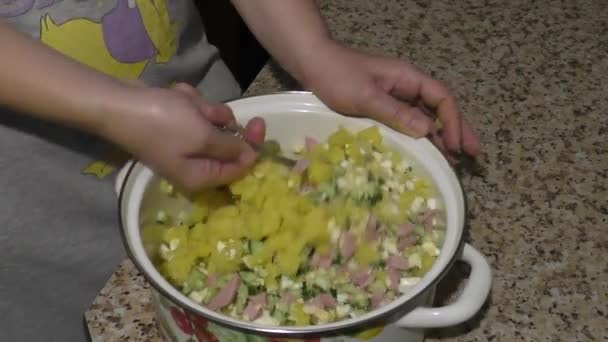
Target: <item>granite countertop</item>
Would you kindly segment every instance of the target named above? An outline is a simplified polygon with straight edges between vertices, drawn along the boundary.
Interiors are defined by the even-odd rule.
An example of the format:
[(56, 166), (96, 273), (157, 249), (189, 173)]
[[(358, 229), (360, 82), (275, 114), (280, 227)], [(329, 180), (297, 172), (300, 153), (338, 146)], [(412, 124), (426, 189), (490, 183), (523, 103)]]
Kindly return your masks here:
[[(463, 111), (479, 133), (484, 152), (479, 161), (485, 171), (480, 175), (462, 174), (463, 186), (469, 203), (467, 240), (487, 256), (494, 270), (493, 290), (487, 304), (475, 318), (461, 326), (433, 332), (427, 340), (458, 341), (608, 341), (608, 128), (608, 2), (601, 0), (572, 1), (564, 0), (472, 0), (450, 1), (400, 0), (369, 1), (359, 0), (320, 1), (323, 13), (336, 37), (350, 45), (369, 51), (407, 59), (448, 83), (457, 93)], [(148, 287), (129, 261), (125, 261), (109, 281), (85, 315), (93, 340), (150, 341), (157, 336)], [(295, 87), (282, 71), (270, 64), (263, 69), (247, 94), (261, 94)], [(441, 286), (439, 300), (448, 300), (462, 282), (466, 269), (460, 266), (454, 268)]]

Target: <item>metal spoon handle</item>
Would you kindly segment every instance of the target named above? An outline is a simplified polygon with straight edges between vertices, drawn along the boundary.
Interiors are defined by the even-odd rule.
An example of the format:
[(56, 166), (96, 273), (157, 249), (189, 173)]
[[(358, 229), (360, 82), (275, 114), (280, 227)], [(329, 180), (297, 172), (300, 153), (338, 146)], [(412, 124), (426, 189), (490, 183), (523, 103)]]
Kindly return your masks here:
[(260, 155), (264, 155), (270, 157), (279, 162), (289, 167), (293, 167), (296, 163), (296, 161), (292, 159), (278, 155), (268, 153), (261, 145), (251, 141), (247, 139), (245, 135), (244, 128), (237, 124), (228, 126), (228, 125), (218, 127), (219, 130), (225, 132), (229, 133), (242, 140), (246, 142)]

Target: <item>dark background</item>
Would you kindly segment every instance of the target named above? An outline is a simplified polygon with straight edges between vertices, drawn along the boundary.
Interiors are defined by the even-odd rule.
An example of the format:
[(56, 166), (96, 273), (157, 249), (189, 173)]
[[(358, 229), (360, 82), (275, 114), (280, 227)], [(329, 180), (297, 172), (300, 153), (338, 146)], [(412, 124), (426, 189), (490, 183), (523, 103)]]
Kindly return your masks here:
[(229, 0), (194, 0), (201, 14), (207, 33), (209, 41), (219, 49), (223, 59), (240, 84), (243, 90), (246, 90), (258, 73), (268, 60), (268, 54), (260, 45), (244, 23), (232, 5)]

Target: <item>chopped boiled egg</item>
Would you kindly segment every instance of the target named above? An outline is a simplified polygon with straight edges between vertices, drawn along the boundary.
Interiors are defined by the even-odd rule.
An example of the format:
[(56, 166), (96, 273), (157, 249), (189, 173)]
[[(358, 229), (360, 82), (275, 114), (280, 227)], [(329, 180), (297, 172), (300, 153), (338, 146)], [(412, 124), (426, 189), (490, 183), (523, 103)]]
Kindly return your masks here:
[(167, 221), (168, 217), (167, 213), (165, 211), (161, 210), (159, 212), (158, 210), (156, 217), (156, 221), (159, 223), (164, 223)]
[(206, 288), (200, 291), (192, 291), (189, 296), (191, 299), (198, 303), (202, 303), (206, 298), (208, 294), (209, 290)]
[(336, 314), (338, 318), (341, 318), (345, 317), (350, 314), (350, 313), (352, 309), (350, 305), (346, 304), (344, 305), (337, 305), (336, 308)]
[(172, 251), (176, 250), (178, 247), (180, 243), (179, 239), (172, 239), (169, 244), (169, 250)]
[(405, 184), (407, 189), (407, 190), (411, 191), (414, 190), (414, 183), (412, 181), (408, 180), (408, 182), (407, 180)]
[(427, 253), (432, 256), (437, 256), (440, 254), (440, 250), (437, 248), (433, 242), (427, 241), (422, 244), (422, 249)]
[(224, 249), (225, 247), (226, 249), (226, 244), (224, 242), (220, 241), (218, 241), (216, 245), (216, 248), (218, 252), (222, 252)]
[(408, 257), (408, 264), (410, 268), (415, 267), (421, 268), (422, 266), (422, 260), (419, 254), (418, 253), (414, 253)]
[(167, 244), (162, 244), (159, 249), (159, 252), (161, 256), (164, 260), (170, 260), (172, 256), (172, 254)]
[(412, 203), (410, 210), (413, 212), (417, 212), (421, 210), (423, 203), (424, 205), (424, 200), (422, 197), (418, 196), (417, 196)]
[(396, 239), (394, 238), (387, 238), (382, 242), (382, 246), (385, 251), (386, 251), (391, 255), (393, 255), (398, 254), (397, 243)]
[(280, 286), (283, 290), (291, 288), (294, 284), (294, 281), (293, 281), (286, 276), (283, 275), (281, 278), (281, 282)]
[(261, 316), (257, 319), (252, 322), (258, 324), (275, 326), (281, 324), (276, 319), (271, 316), (269, 311), (268, 310), (264, 310)]
[(399, 292), (404, 293), (408, 291), (409, 289), (420, 281), (420, 278), (416, 277), (405, 277), (400, 279), (399, 290)]
[(337, 301), (340, 303), (344, 303), (348, 301), (349, 297), (349, 295), (344, 293), (338, 293), (336, 297)]
[(299, 154), (303, 153), (304, 149), (305, 149), (305, 145), (302, 143), (297, 143), (292, 149), (293, 152), (297, 154)]
[(434, 198), (429, 198), (427, 201), (427, 207), (432, 210), (438, 209), (437, 208), (437, 200)]

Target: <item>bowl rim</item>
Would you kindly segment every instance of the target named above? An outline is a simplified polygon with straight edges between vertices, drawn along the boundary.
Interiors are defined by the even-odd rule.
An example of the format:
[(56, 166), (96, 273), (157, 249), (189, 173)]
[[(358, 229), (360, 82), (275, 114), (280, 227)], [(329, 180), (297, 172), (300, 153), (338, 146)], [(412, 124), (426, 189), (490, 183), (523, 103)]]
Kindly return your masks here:
[[(138, 270), (157, 292), (179, 307), (201, 316), (225, 328), (232, 329), (243, 333), (282, 338), (311, 338), (309, 337), (347, 335), (379, 325), (393, 322), (401, 318), (419, 305), (419, 299), (434, 290), (438, 282), (443, 279), (458, 259), (464, 245), (464, 231), (467, 203), (459, 177), (455, 177), (464, 208), (462, 222), (459, 226), (458, 233), (452, 255), (435, 277), (425, 286), (407, 300), (400, 304), (383, 311), (387, 307), (372, 310), (362, 317), (319, 325), (299, 326), (266, 326), (232, 318), (205, 308), (199, 304), (193, 304), (177, 298), (170, 293), (152, 276), (133, 251), (133, 247), (127, 233), (128, 228), (123, 219), (123, 203), (126, 195), (127, 185), (141, 175), (141, 171), (134, 176), (135, 171), (138, 166), (149, 170), (147, 166), (135, 159), (127, 168), (118, 196), (118, 214), (120, 235), (127, 254), (130, 259)], [(244, 99), (277, 95), (303, 95), (317, 97), (310, 91), (279, 91), (262, 94), (243, 96), (239, 97), (233, 101)], [(391, 302), (396, 304), (405, 294)], [(436, 146), (430, 145), (437, 151)], [(372, 315), (376, 311), (380, 311)]]

